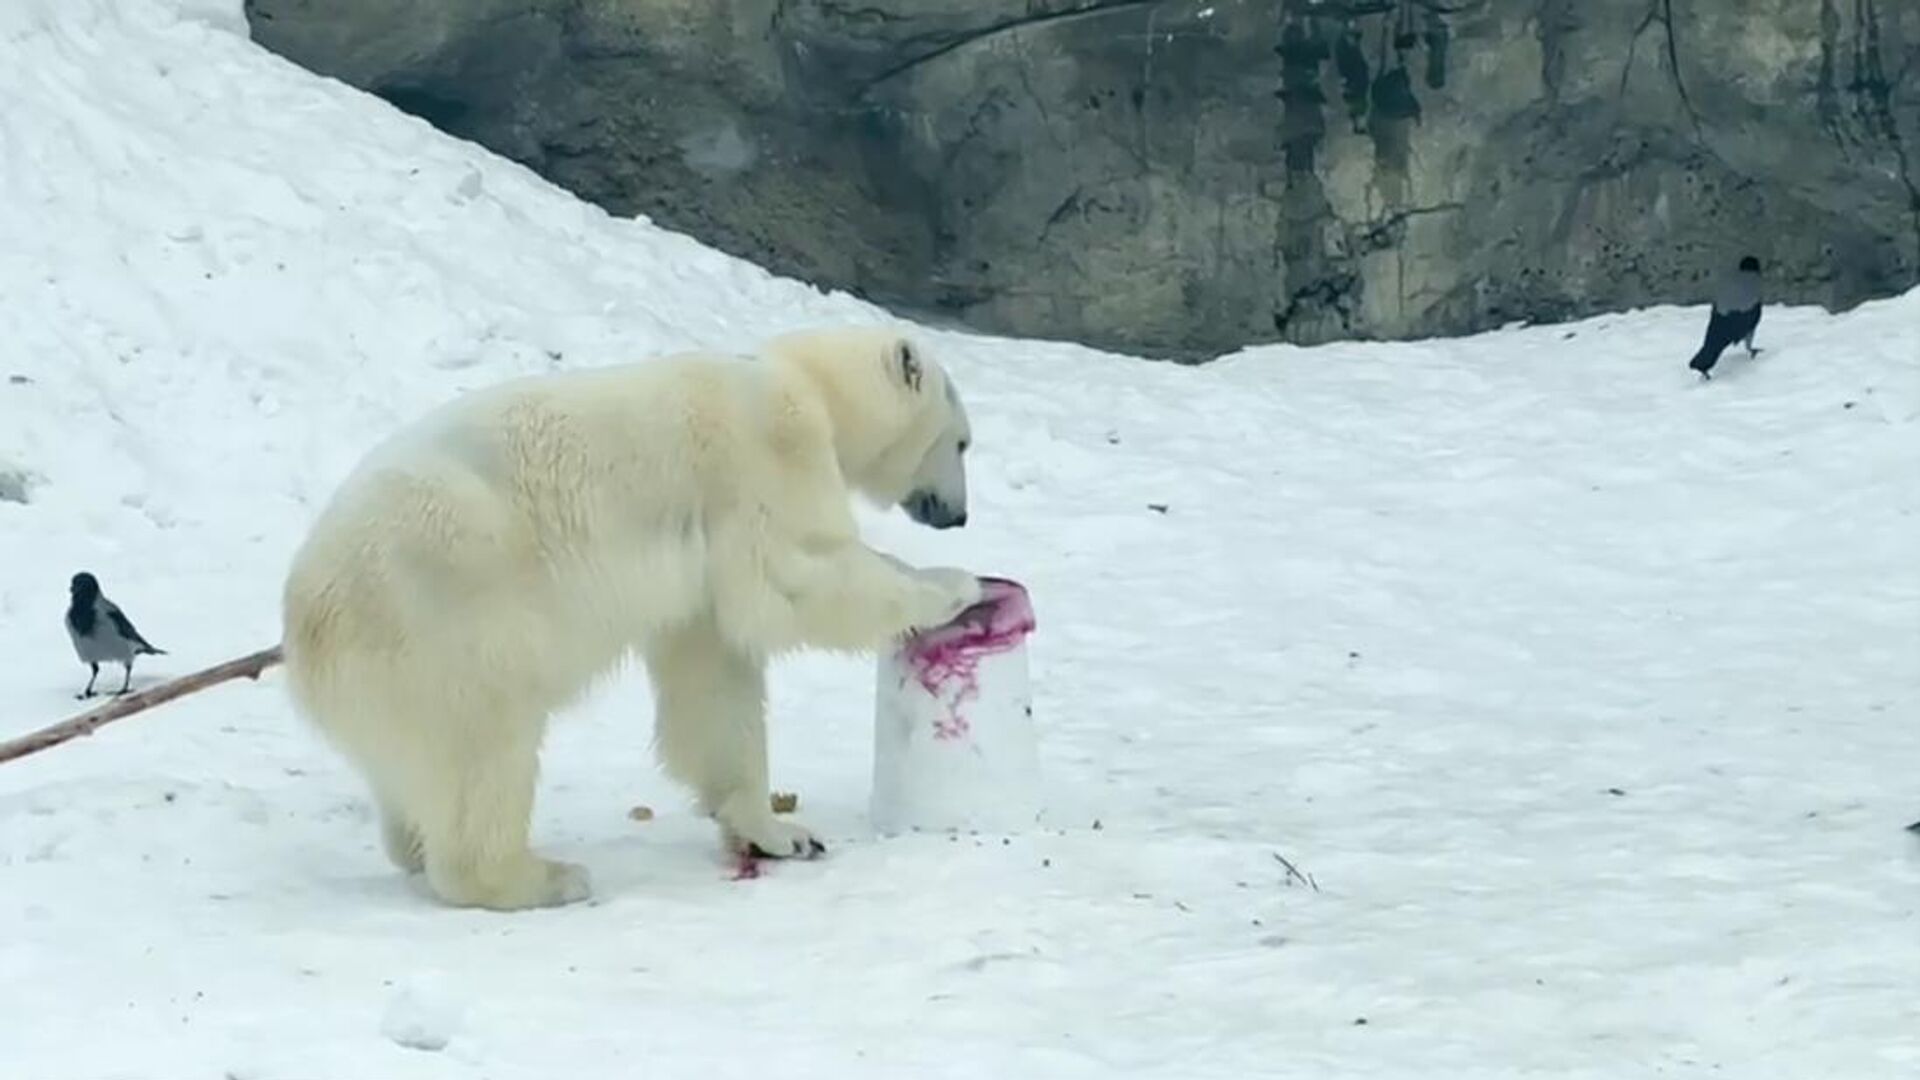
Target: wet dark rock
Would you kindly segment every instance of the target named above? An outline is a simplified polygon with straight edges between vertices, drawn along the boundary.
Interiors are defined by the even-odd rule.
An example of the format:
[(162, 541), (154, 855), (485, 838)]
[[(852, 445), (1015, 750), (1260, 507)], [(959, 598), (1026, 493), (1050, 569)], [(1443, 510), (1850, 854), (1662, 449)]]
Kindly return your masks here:
[(454, 134), (480, 142), (619, 214), (639, 214), (781, 272), (992, 332), (1075, 339), (1147, 354), (1198, 360), (1251, 342), (1447, 334), (1652, 303), (1700, 303), (1716, 274), (1750, 250), (1767, 266), (1772, 298), (1843, 307), (1920, 281), (1920, 3), (1863, 0), (1023, 0), (248, 0), (255, 39), (304, 65), (369, 90)]

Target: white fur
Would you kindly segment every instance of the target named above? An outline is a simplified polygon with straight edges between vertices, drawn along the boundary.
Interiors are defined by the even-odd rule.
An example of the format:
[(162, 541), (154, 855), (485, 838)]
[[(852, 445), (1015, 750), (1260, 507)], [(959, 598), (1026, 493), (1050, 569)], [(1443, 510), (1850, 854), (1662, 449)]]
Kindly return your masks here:
[(344, 482), (295, 556), (284, 591), (284, 648), (292, 692), (301, 709), (366, 776), (382, 814), (385, 849), (400, 868), (424, 871), (434, 892), (451, 904), (513, 909), (578, 901), (591, 893), (584, 869), (535, 857), (527, 844), (539, 749), (547, 720), (633, 651), (644, 657), (657, 700), (656, 748), (667, 772), (693, 789), (732, 847), (808, 856), (816, 846), (806, 828), (772, 817), (766, 764), (764, 666), (773, 655), (805, 647), (870, 652), (911, 630), (943, 623), (979, 598), (978, 580), (959, 569), (916, 570), (861, 543), (848, 498), (856, 492), (885, 507), (925, 494), (964, 519), (966, 417), (942, 370), (896, 331), (861, 328), (794, 333), (767, 343), (755, 358), (685, 353), (634, 364), (525, 378), (471, 394), (433, 412), (373, 451)]

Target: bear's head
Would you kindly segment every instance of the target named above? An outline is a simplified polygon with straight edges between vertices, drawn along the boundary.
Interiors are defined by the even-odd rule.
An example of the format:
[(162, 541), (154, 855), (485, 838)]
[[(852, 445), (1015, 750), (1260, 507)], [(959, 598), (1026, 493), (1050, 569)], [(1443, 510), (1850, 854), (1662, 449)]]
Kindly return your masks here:
[(965, 455), (972, 437), (964, 402), (943, 368), (915, 340), (898, 330), (881, 327), (854, 327), (794, 332), (772, 340), (764, 351), (804, 371), (818, 392), (833, 425), (836, 455), (849, 486), (881, 507), (899, 505), (915, 522), (941, 529), (963, 526), (968, 518)]

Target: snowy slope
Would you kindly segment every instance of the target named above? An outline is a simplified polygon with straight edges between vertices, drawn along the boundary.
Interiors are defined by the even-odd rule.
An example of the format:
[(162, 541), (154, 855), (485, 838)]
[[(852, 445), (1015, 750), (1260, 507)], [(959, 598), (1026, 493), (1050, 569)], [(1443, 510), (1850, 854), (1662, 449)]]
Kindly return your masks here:
[[(1920, 844), (1899, 828), (1920, 815), (1920, 292), (1843, 314), (1770, 309), (1756, 362), (1731, 353), (1710, 386), (1686, 372), (1705, 310), (1671, 308), (1415, 345), (1255, 349), (1198, 370), (1128, 361), (1078, 348), (927, 332), (966, 388), (976, 431), (973, 525), (941, 535), (875, 516), (875, 541), (909, 559), (969, 565), (1028, 583), (1041, 621), (1031, 658), (1055, 828), (1027, 835), (875, 840), (867, 826), (873, 670), (852, 660), (803, 659), (775, 672), (774, 772), (834, 854), (736, 883), (702, 823), (650, 764), (646, 686), (632, 674), (560, 721), (547, 752), (535, 842), (595, 872), (594, 905), (509, 916), (437, 908), (386, 866), (357, 779), (292, 716), (278, 678), (228, 685), (0, 770), (0, 1077), (1095, 1077), (1912, 1076), (1920, 1067)], [(155, 682), (272, 642), (283, 566), (310, 515), (369, 440), (459, 389), (550, 366), (583, 365), (879, 314), (580, 203), (518, 168), (251, 46), (233, 0), (9, 0), (0, 6), (0, 474), (25, 477), (28, 502), (0, 501), (0, 735), (59, 719), (84, 679), (58, 624), (69, 574), (90, 568), (169, 656), (143, 660), (136, 682)], [(395, 1042), (409, 1023), (452, 1038), (436, 1053)], [(1313, 875), (1318, 891), (1288, 881), (1278, 853)]]

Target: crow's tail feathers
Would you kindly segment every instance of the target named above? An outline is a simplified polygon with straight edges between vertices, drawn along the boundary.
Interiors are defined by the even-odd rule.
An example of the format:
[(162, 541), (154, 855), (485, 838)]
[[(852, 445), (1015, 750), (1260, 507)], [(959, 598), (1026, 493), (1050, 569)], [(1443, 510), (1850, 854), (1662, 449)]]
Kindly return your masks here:
[(1710, 313), (1709, 322), (1701, 347), (1689, 362), (1689, 367), (1706, 376), (1715, 365), (1724, 349), (1738, 339), (1744, 331), (1738, 325), (1738, 316), (1715, 311)]

